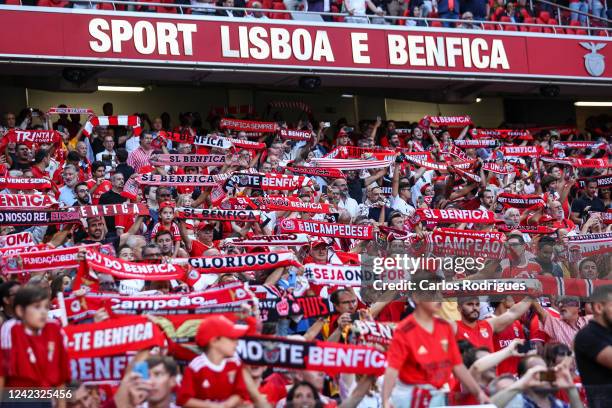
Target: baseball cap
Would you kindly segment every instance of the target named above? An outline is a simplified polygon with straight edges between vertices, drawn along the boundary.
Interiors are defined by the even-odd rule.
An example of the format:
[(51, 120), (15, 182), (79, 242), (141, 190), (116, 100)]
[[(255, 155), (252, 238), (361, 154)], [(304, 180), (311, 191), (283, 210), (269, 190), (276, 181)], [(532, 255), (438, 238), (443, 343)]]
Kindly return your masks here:
[(198, 231), (202, 230), (206, 228), (214, 228), (214, 226), (213, 224), (208, 222), (203, 221), (199, 223), (196, 228), (196, 231)]
[(323, 245), (325, 246), (329, 246), (328, 242), (321, 238), (314, 239), (316, 240), (311, 241), (310, 246), (312, 248)]
[(210, 341), (217, 337), (225, 337), (235, 339), (237, 339), (245, 335), (248, 330), (248, 326), (234, 323), (225, 316), (218, 315), (216, 316), (211, 316), (204, 319), (200, 324), (197, 331), (195, 339), (197, 345), (201, 347), (208, 345)]

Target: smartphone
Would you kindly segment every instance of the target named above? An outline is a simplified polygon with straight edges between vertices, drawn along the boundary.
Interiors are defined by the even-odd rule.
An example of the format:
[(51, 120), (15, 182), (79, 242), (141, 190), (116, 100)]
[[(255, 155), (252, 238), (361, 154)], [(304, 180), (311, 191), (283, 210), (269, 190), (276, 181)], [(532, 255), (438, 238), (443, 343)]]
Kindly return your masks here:
[(323, 194), (328, 194), (328, 186), (326, 185), (324, 185), (320, 188), (323, 190), (321, 190)]
[(354, 131), (354, 128), (352, 127), (344, 127), (344, 129), (346, 132), (350, 132), (349, 133)]
[(554, 369), (548, 369), (547, 371), (541, 372), (539, 374), (539, 380), (553, 383), (556, 379), (556, 373)]
[(323, 122), (323, 128), (328, 128), (332, 125), (331, 124), (330, 122)]
[(134, 366), (132, 371), (138, 373), (144, 381), (149, 379), (149, 369), (148, 365), (145, 361), (141, 361), (137, 363)]
[(111, 161), (112, 159), (112, 155), (108, 154), (104, 154), (103, 156), (102, 154), (102, 160), (105, 161)]
[(520, 345), (518, 345), (517, 350), (519, 353), (524, 354), (528, 353), (532, 348), (532, 345), (530, 340), (527, 340), (524, 344)]
[(350, 314), (351, 320), (352, 321), (360, 320), (360, 316), (359, 312), (355, 312), (355, 313)]

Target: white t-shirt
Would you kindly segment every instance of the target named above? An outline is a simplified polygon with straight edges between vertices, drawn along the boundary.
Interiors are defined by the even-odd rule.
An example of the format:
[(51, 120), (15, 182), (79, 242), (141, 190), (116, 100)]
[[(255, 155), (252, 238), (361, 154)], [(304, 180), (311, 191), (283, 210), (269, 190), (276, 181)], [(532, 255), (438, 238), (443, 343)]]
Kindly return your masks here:
[(391, 203), (390, 207), (393, 209), (398, 211), (404, 215), (408, 216), (412, 216), (415, 212), (415, 208), (409, 204), (403, 199), (398, 195), (398, 196), (394, 197), (392, 196), (390, 201)]
[(366, 12), (366, 4), (365, 0), (346, 0), (346, 4), (348, 8), (354, 10), (353, 15), (358, 16), (365, 16)]

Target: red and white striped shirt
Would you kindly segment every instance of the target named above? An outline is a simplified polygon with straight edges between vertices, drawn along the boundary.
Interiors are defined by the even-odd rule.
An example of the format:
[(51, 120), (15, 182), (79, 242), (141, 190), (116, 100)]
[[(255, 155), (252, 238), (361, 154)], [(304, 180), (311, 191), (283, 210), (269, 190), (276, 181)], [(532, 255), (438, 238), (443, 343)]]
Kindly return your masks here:
[(567, 345), (568, 347), (573, 348), (574, 339), (578, 331), (587, 325), (588, 321), (592, 318), (592, 315), (583, 316), (579, 316), (574, 325), (571, 325), (567, 322), (550, 314), (549, 314), (545, 320), (543, 329), (546, 334), (549, 335), (552, 341), (563, 343)]
[(135, 172), (139, 172), (142, 167), (150, 165), (150, 158), (153, 152), (152, 149), (147, 152), (141, 147), (140, 147), (130, 153), (127, 162), (128, 165), (134, 168)]

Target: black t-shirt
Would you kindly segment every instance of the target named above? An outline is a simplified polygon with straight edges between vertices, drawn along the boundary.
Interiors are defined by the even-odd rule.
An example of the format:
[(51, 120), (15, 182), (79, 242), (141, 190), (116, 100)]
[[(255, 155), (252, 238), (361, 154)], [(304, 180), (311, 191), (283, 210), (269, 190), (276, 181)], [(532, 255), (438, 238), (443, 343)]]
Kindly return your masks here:
[[(120, 204), (125, 202), (128, 198), (123, 197), (119, 194), (113, 191), (114, 190), (110, 190), (100, 196), (99, 205), (110, 204)], [(116, 235), (115, 224), (115, 216), (109, 216), (105, 218), (107, 227), (109, 235)]]
[(125, 182), (126, 181), (133, 175), (135, 171), (133, 167), (130, 166), (125, 163), (121, 163), (119, 164), (118, 164), (115, 170), (118, 174), (119, 173), (123, 174)]
[(574, 346), (578, 368), (581, 378), (582, 383), (585, 388), (589, 402), (589, 407), (612, 407), (612, 369), (603, 366), (596, 361), (597, 355), (605, 348), (612, 345), (612, 331), (596, 322), (591, 320), (588, 325), (577, 333)]
[(602, 200), (596, 197), (592, 199), (588, 198), (585, 194), (580, 198), (574, 200), (571, 207), (571, 211), (574, 212), (579, 213), (581, 218), (585, 215), (583, 213), (586, 207), (590, 207), (589, 211), (604, 212), (605, 210), (605, 205)]

